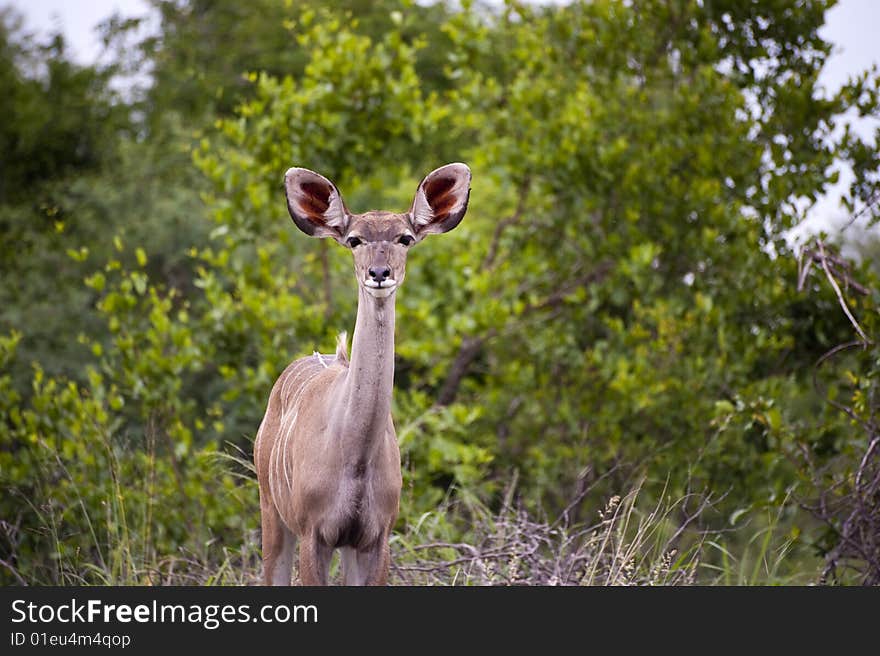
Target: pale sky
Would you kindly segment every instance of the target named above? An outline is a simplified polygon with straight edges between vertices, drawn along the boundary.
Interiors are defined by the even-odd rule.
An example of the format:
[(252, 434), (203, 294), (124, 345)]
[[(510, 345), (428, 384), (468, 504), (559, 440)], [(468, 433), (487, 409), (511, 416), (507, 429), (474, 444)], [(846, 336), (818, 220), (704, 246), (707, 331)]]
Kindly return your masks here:
[(75, 59), (83, 63), (94, 63), (100, 54), (102, 46), (98, 35), (94, 27), (117, 11), (128, 17), (149, 15), (150, 6), (146, 0), (0, 0), (0, 6), (14, 6), (25, 18), (25, 29), (43, 34), (61, 29), (66, 38), (70, 53)]
[[(0, 0), (0, 7), (12, 5), (25, 16), (25, 29), (43, 34), (60, 29), (66, 36), (71, 55), (82, 63), (93, 63), (101, 53), (101, 44), (94, 26), (118, 10), (126, 17), (149, 15), (150, 7), (146, 0)], [(838, 5), (828, 12), (823, 36), (837, 46), (826, 66), (820, 82), (832, 93), (852, 75), (880, 63), (880, 0), (839, 0)], [(814, 225), (834, 225), (846, 220), (845, 211), (839, 207), (839, 191), (830, 193), (812, 209), (807, 223)], [(877, 121), (854, 122), (854, 127), (863, 138), (873, 134)], [(844, 170), (839, 188), (846, 182), (848, 172)]]

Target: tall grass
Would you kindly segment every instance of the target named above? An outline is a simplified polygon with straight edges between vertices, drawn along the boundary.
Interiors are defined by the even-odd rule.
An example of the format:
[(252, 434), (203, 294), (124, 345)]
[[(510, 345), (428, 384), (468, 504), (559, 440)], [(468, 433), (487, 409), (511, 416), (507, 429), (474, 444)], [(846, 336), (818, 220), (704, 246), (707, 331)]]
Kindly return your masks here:
[[(754, 585), (810, 584), (818, 581), (822, 562), (808, 555), (786, 516), (792, 502), (788, 498), (772, 512), (758, 513), (734, 527), (710, 530), (714, 500), (697, 494), (674, 498), (665, 492), (651, 501), (639, 482), (624, 494), (612, 496), (592, 512), (593, 521), (572, 521), (573, 510), (584, 498), (577, 499), (557, 517), (545, 517), (515, 502), (515, 484), (511, 484), (496, 511), (464, 490), (456, 490), (436, 509), (402, 525), (392, 536), (392, 585)], [(80, 489), (59, 454), (46, 445), (53, 457), (45, 475), (67, 477), (76, 508), (62, 508), (52, 503), (30, 505), (40, 522), (39, 537), (51, 555), (52, 571), (34, 569), (25, 574), (16, 573), (16, 583), (76, 585), (254, 585), (261, 581), (257, 494), (251, 461), (243, 452), (213, 453), (211, 466), (238, 479), (240, 500), (229, 507), (247, 515), (238, 535), (226, 534), (224, 543), (212, 536), (211, 526), (201, 527), (173, 549), (162, 548), (155, 535), (164, 510), (156, 489), (154, 448), (148, 446), (147, 463), (138, 481), (123, 480), (120, 458), (108, 443), (105, 456), (110, 476), (99, 514), (87, 500), (95, 490)], [(77, 543), (86, 547), (68, 548), (70, 525), (86, 528), (85, 543), (81, 528)], [(331, 573), (338, 579), (335, 562)]]
[(808, 585), (818, 583), (821, 576), (823, 561), (809, 545), (803, 544), (800, 540), (801, 533), (788, 516), (794, 504), (789, 493), (780, 505), (754, 513), (752, 517), (735, 531), (724, 531), (703, 542), (708, 559), (703, 564), (705, 580), (714, 584), (730, 586), (771, 585)]
[[(665, 494), (648, 504), (640, 484), (623, 496), (613, 496), (596, 513), (595, 523), (571, 523), (566, 512), (554, 519), (536, 519), (520, 507), (507, 503), (494, 515), (474, 500), (449, 502), (392, 538), (394, 583), (417, 585), (769, 585), (816, 582), (822, 563), (793, 552), (797, 539), (780, 521), (782, 514), (755, 530), (748, 521), (736, 529), (702, 529), (712, 510), (712, 499), (690, 495), (673, 499)], [(458, 521), (470, 526), (463, 541), (449, 539), (458, 532), (449, 525)]]

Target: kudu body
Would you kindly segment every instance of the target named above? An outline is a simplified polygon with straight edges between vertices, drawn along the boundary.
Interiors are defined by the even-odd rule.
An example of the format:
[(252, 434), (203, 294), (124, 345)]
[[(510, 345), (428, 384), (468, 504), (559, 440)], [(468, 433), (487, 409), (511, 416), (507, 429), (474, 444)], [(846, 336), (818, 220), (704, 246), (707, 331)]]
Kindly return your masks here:
[(265, 584), (290, 585), (294, 547), (299, 540), (299, 575), (304, 585), (327, 585), (332, 550), (340, 548), (344, 584), (384, 584), (387, 580), (390, 562), (388, 539), (399, 510), (399, 500), (402, 482), (399, 449), (390, 411), (394, 370), (395, 295), (404, 279), (407, 250), (429, 234), (446, 232), (459, 224), (467, 208), (471, 172), (464, 164), (449, 164), (430, 173), (420, 184), (409, 213), (372, 212), (356, 215), (348, 212), (336, 187), (327, 179), (309, 170), (293, 167), (284, 176), (288, 210), (296, 226), (310, 236), (332, 238), (353, 252), (358, 288), (358, 306), (350, 359), (346, 354), (345, 335), (340, 336), (335, 356), (316, 354), (292, 362), (275, 382), (256, 438), (254, 456), (260, 490), (264, 578)]

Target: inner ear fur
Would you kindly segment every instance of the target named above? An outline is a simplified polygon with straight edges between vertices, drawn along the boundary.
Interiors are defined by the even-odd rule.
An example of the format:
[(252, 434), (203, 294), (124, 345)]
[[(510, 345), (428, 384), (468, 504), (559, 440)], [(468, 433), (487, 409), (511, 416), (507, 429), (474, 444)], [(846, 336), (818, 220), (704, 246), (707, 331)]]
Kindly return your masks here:
[(418, 188), (410, 211), (414, 229), (420, 237), (427, 234), (448, 232), (457, 226), (465, 215), (469, 199), (471, 175), (469, 167), (462, 163), (452, 163), (434, 170), (423, 179)]
[(332, 237), (340, 241), (347, 228), (349, 215), (338, 189), (332, 182), (323, 176), (306, 168), (292, 167), (285, 173), (285, 190), (288, 210), (292, 219), (299, 229), (311, 236), (320, 237)]

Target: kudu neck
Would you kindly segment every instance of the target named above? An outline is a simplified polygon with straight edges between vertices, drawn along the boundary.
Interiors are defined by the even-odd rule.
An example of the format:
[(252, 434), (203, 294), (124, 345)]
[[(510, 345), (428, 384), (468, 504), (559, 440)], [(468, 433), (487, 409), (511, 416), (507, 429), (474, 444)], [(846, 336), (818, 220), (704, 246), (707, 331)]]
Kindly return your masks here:
[(395, 293), (385, 298), (375, 298), (359, 287), (358, 308), (346, 385), (345, 397), (347, 416), (356, 422), (365, 433), (384, 432), (390, 414), (394, 372)]

